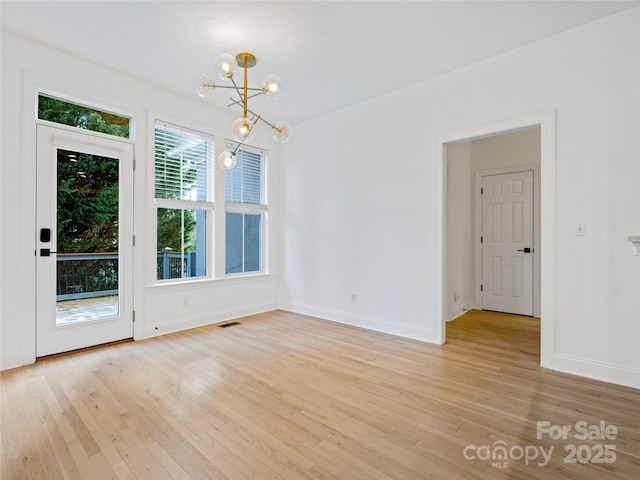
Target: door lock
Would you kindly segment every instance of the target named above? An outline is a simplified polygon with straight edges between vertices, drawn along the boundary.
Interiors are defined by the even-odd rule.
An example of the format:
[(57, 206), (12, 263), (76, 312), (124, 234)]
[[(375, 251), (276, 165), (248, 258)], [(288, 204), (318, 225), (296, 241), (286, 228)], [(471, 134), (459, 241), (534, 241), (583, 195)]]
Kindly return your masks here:
[(40, 230), (40, 242), (47, 243), (51, 241), (51, 229), (47, 228), (43, 228), (41, 229)]
[(528, 247), (526, 247), (522, 249), (518, 249), (517, 251), (526, 253), (530, 253), (532, 252), (532, 248)]

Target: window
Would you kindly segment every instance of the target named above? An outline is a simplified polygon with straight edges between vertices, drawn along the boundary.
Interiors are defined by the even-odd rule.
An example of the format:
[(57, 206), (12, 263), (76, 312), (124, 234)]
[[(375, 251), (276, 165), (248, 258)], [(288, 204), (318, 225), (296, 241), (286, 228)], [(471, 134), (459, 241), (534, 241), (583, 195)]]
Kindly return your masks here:
[[(266, 226), (266, 216), (268, 212), (267, 191), (267, 173), (266, 157), (264, 152), (243, 145), (236, 153), (238, 160), (236, 168), (225, 173), (226, 248), (225, 263), (225, 273), (230, 274), (262, 271), (264, 267), (263, 263), (264, 241)], [(227, 144), (227, 150), (235, 150), (235, 145)]]
[(211, 253), (208, 247), (211, 225), (213, 221), (213, 138), (200, 133), (157, 122), (155, 128), (155, 200), (157, 220), (157, 261), (156, 268), (158, 280), (211, 276), (209, 263), (207, 259)]
[(131, 138), (131, 118), (71, 102), (52, 97), (41, 93), (38, 96), (38, 119), (98, 132), (125, 138)]

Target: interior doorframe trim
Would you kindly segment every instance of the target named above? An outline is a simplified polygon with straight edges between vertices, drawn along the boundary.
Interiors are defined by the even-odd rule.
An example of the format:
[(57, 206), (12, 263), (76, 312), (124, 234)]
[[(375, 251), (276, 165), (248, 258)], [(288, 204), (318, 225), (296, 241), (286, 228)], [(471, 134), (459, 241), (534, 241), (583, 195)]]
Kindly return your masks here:
[(540, 287), (541, 307), (540, 311), (541, 321), (541, 367), (555, 369), (556, 338), (555, 334), (556, 318), (555, 275), (556, 191), (556, 110), (547, 110), (505, 120), (482, 125), (439, 135), (435, 140), (435, 175), (436, 229), (435, 247), (433, 251), (435, 297), (434, 306), (433, 343), (443, 344), (446, 340), (447, 303), (445, 298), (447, 277), (446, 266), (446, 197), (447, 193), (446, 174), (447, 169), (446, 144), (456, 142), (473, 140), (493, 135), (511, 132), (522, 129), (539, 126), (541, 131), (540, 188), (540, 250), (541, 260)]

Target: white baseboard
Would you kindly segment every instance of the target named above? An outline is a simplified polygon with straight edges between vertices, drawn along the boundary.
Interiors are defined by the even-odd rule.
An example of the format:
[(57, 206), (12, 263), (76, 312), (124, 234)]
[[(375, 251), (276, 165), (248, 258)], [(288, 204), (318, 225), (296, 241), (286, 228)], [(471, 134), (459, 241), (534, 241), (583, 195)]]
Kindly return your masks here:
[(585, 377), (606, 382), (630, 387), (640, 389), (640, 370), (618, 365), (603, 363), (569, 355), (555, 353), (555, 370)]
[(434, 343), (433, 338), (433, 333), (431, 329), (423, 329), (408, 325), (395, 323), (369, 317), (333, 310), (321, 308), (305, 304), (282, 302), (279, 307), (282, 310), (315, 317), (321, 319), (335, 322), (370, 330), (417, 340), (430, 343)]
[(167, 322), (157, 326), (144, 327), (143, 331), (143, 335), (142, 339), (150, 338), (167, 334), (237, 319), (243, 317), (271, 311), (278, 309), (277, 302), (267, 302), (250, 305), (244, 305), (241, 307), (214, 312), (209, 312), (205, 314), (184, 318), (174, 322)]
[(452, 321), (464, 314), (468, 312), (469, 310), (473, 309), (473, 305), (472, 304), (468, 304), (468, 305), (463, 306), (450, 312), (449, 317), (450, 318), (446, 321), (448, 322)]

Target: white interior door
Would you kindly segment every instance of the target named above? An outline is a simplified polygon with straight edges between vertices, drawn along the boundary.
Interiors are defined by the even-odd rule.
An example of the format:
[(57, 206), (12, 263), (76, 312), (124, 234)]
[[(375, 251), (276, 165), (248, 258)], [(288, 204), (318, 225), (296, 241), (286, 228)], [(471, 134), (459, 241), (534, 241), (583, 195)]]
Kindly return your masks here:
[(505, 174), (483, 176), (482, 213), (482, 309), (533, 316), (533, 222), (533, 170)]
[(36, 352), (39, 357), (133, 337), (132, 261), (133, 249), (133, 144), (97, 135), (40, 125), (37, 129), (37, 197), (36, 328)]

